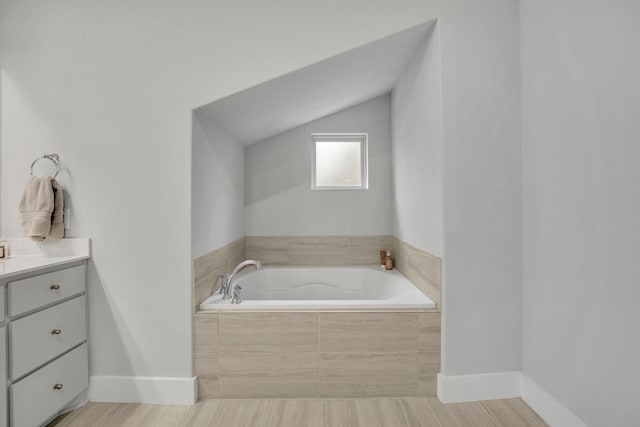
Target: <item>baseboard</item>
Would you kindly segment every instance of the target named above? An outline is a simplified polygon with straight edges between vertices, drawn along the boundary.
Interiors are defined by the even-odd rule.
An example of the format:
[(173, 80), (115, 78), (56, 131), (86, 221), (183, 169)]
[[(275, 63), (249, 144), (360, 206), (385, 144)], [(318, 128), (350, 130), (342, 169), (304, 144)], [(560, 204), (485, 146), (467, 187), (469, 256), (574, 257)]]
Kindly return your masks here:
[(526, 375), (521, 374), (521, 398), (534, 410), (552, 427), (588, 427), (584, 422), (563, 405), (555, 398)]
[(452, 376), (445, 376), (438, 373), (437, 384), (437, 396), (444, 403), (449, 403), (488, 400), (520, 397), (551, 427), (589, 427), (585, 423), (544, 389), (527, 376), (520, 372), (505, 372), (498, 373)]
[(501, 373), (494, 373), (452, 376), (445, 376), (438, 373), (437, 384), (437, 394), (439, 399), (444, 403), (448, 403), (509, 398), (520, 397), (520, 372), (503, 372)]
[(134, 377), (112, 376), (91, 376), (89, 383), (89, 401), (98, 402), (120, 402), (166, 404), (194, 404), (197, 400), (197, 388), (196, 377), (179, 378), (165, 377)]

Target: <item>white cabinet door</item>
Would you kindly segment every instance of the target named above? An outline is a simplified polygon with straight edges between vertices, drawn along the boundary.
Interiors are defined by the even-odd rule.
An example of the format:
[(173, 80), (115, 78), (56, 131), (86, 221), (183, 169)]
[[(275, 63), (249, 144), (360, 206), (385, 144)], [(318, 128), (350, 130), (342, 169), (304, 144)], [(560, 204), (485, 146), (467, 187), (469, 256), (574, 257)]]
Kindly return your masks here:
[(87, 345), (83, 344), (31, 374), (20, 381), (11, 385), (11, 392), (12, 396), (11, 403), (12, 411), (11, 415), (13, 427), (34, 427), (41, 424), (53, 416), (61, 409), (75, 398), (88, 387), (88, 368)]
[(68, 301), (11, 322), (10, 329), (11, 361), (11, 380), (14, 381), (23, 375), (56, 357), (86, 339), (86, 296), (81, 296)]

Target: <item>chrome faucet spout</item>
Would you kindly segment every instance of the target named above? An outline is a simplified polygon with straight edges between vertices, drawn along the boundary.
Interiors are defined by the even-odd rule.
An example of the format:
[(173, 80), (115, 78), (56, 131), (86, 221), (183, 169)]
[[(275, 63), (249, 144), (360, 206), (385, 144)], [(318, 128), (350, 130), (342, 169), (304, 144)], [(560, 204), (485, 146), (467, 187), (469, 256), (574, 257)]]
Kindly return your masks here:
[(223, 297), (225, 299), (229, 299), (232, 297), (231, 292), (233, 288), (233, 282), (236, 276), (240, 271), (249, 266), (255, 266), (256, 270), (260, 269), (262, 266), (260, 261), (256, 260), (245, 260), (236, 266), (228, 277), (226, 291)]

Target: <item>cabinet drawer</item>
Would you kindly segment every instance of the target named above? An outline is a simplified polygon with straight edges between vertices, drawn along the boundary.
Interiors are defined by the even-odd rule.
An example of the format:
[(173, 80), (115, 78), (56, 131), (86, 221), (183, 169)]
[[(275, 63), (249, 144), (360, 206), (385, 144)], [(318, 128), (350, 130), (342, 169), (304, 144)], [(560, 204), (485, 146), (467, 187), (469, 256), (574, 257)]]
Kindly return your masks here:
[(86, 339), (86, 311), (85, 296), (80, 296), (64, 303), (56, 305), (47, 309), (14, 321), (10, 324), (10, 343), (11, 363), (10, 376), (13, 380), (53, 358)]
[(85, 290), (85, 265), (78, 266), (8, 283), (8, 308), (10, 316), (15, 316), (28, 311), (80, 293)]
[(88, 371), (87, 346), (84, 344), (38, 370), (10, 387), (11, 401), (11, 426), (16, 427), (28, 427), (40, 425), (54, 415), (84, 390), (88, 387)]

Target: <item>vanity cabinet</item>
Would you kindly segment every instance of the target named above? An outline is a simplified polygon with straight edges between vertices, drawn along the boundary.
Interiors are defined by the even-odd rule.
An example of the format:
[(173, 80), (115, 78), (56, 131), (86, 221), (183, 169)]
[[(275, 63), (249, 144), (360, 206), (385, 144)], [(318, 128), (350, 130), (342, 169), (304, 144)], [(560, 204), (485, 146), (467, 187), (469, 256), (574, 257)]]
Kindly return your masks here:
[(0, 348), (1, 376), (6, 387), (0, 386), (0, 426), (23, 427), (35, 427), (43, 425), (68, 406), (88, 387), (87, 309), (86, 294), (86, 260), (60, 266), (39, 269), (0, 280)]

